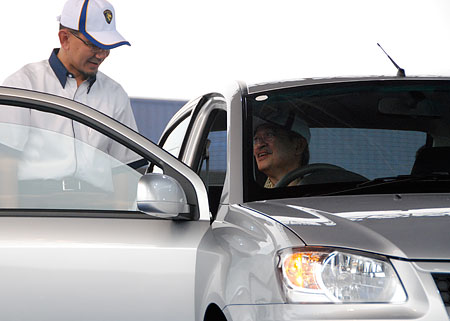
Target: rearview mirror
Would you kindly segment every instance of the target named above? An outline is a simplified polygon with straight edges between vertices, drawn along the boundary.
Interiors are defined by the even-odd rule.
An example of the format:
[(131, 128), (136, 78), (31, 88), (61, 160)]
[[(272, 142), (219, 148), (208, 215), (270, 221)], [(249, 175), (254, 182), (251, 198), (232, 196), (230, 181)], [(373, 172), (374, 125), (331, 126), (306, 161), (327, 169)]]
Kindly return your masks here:
[(395, 98), (384, 98), (379, 101), (378, 106), (378, 111), (383, 114), (394, 115), (416, 116), (429, 117), (442, 117), (447, 111), (448, 107), (436, 101), (429, 99), (424, 99), (408, 103), (405, 99)]

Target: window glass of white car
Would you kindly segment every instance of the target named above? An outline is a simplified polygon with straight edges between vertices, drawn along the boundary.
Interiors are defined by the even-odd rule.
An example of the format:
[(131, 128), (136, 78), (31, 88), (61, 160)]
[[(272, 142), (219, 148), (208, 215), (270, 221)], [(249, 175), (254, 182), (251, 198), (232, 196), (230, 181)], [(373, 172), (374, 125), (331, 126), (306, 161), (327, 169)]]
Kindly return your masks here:
[(437, 185), (444, 182), (443, 175), (450, 173), (450, 166), (437, 159), (446, 160), (450, 146), (448, 103), (450, 99), (450, 92), (446, 83), (437, 81), (374, 81), (349, 83), (341, 82), (318, 84), (257, 93), (246, 97), (245, 104), (247, 112), (246, 140), (254, 143), (246, 146), (246, 194), (249, 201), (276, 197), (292, 197), (300, 195), (320, 195), (326, 193), (353, 193), (372, 192), (376, 193), (391, 192), (397, 193), (414, 191), (414, 185), (417, 192), (440, 189)]
[(191, 117), (186, 117), (175, 127), (173, 129), (169, 134), (166, 139), (162, 147), (168, 152), (173, 155), (173, 156), (178, 157), (181, 150), (182, 145)]
[(220, 109), (215, 109), (210, 114), (208, 124), (205, 129), (203, 134), (206, 136), (202, 144), (199, 162), (197, 172), (202, 179), (208, 191), (210, 210), (213, 215), (216, 214), (219, 205), (219, 201), (222, 193), (227, 167), (227, 116), (225, 111)]
[(310, 159), (310, 163), (331, 163), (355, 172), (359, 173), (365, 177), (371, 179), (378, 177), (384, 177), (410, 174), (413, 165), (416, 157), (416, 153), (419, 148), (425, 145), (427, 136), (424, 132), (400, 130), (384, 129), (346, 128), (311, 128)]
[(0, 208), (47, 209), (79, 209), (129, 211), (136, 211), (136, 187), (142, 173), (134, 168), (133, 163), (141, 158), (123, 145), (89, 127), (62, 116), (40, 111), (16, 107), (0, 106), (0, 149), (1, 165)]
[(179, 111), (180, 115), (179, 116), (176, 114), (173, 119), (176, 119), (174, 123), (168, 126), (171, 127), (167, 129), (164, 135), (159, 142), (159, 146), (174, 156), (180, 159), (180, 153), (182, 149), (184, 140), (187, 134), (188, 129), (192, 118), (192, 114), (197, 106), (201, 101), (201, 96), (189, 102)]

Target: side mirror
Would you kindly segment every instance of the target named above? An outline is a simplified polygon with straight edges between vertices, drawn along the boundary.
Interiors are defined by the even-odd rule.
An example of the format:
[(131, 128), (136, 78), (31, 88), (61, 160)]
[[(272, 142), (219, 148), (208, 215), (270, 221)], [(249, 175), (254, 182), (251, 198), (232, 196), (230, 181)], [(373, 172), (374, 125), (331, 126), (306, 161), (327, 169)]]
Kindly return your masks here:
[(138, 183), (137, 192), (137, 206), (140, 211), (153, 216), (163, 218), (175, 218), (182, 214), (189, 213), (190, 209), (185, 193), (178, 181), (167, 175), (156, 173), (151, 173), (142, 176)]

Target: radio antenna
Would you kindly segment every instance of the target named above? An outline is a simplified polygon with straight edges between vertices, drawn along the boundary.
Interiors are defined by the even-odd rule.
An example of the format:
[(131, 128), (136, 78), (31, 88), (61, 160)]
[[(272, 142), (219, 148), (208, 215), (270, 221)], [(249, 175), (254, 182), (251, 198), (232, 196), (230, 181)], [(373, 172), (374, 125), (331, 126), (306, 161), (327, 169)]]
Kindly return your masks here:
[(377, 44), (381, 49), (394, 65), (397, 69), (397, 77), (406, 77), (405, 72), (405, 70), (398, 66), (395, 62), (386, 52), (378, 42)]

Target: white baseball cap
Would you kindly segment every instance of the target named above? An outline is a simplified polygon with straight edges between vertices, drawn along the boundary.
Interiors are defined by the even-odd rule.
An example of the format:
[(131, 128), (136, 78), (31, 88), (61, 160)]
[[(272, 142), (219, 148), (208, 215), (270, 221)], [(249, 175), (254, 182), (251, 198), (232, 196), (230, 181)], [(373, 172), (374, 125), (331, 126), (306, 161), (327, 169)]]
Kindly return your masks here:
[(123, 45), (130, 45), (116, 29), (116, 20), (114, 8), (110, 3), (105, 0), (68, 0), (65, 4), (62, 13), (58, 18), (59, 21), (62, 26), (79, 31), (92, 43), (102, 49), (111, 49)]
[(310, 129), (306, 122), (292, 109), (280, 108), (270, 105), (264, 105), (258, 112), (253, 119), (253, 127), (255, 132), (261, 125), (270, 125), (282, 128), (286, 130), (291, 131), (304, 137), (307, 143), (309, 144), (311, 137)]

